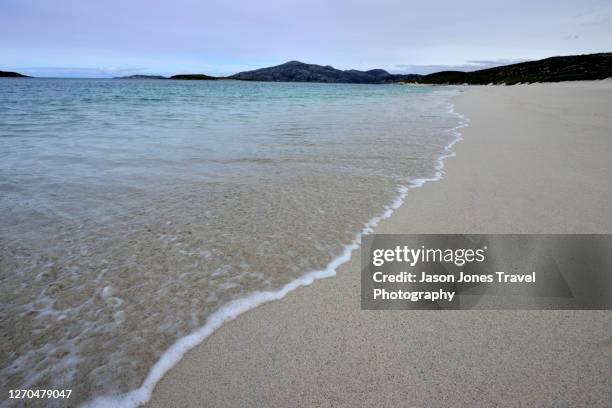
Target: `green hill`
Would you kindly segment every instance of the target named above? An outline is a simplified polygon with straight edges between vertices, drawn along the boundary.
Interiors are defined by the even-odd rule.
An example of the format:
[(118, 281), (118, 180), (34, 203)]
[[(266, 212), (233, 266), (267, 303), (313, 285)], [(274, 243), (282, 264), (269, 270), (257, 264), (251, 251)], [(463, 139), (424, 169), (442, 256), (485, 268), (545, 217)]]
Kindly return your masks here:
[(592, 80), (603, 79), (612, 77), (612, 53), (565, 56), (555, 57), (470, 72), (452, 71), (444, 71), (431, 74), (419, 78), (414, 82), (426, 84), (505, 84), (510, 85), (519, 83), (552, 82), (583, 80)]

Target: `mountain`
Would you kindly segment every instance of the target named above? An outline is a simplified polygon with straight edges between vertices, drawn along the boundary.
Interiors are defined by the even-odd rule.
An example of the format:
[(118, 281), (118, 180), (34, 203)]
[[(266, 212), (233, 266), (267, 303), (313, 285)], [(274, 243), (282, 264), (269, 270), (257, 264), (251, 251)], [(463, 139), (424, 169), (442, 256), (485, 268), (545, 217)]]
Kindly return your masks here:
[(212, 80), (223, 79), (218, 77), (214, 77), (202, 74), (182, 74), (178, 75), (175, 75), (170, 77), (170, 79), (177, 80)]
[(16, 72), (4, 71), (0, 71), (0, 77), (14, 77), (29, 78), (29, 76), (21, 74)]
[(451, 71), (438, 72), (420, 77), (414, 82), (426, 84), (504, 84), (510, 85), (519, 83), (554, 82), (580, 80), (592, 80), (603, 79), (612, 77), (612, 52), (595, 54), (564, 56), (560, 56), (481, 70), (471, 72)]
[(375, 69), (367, 71), (351, 70), (342, 70), (336, 69), (328, 65), (324, 66), (313, 64), (308, 64), (297, 61), (291, 61), (280, 65), (249, 71), (241, 72), (231, 76), (228, 78), (240, 80), (265, 81), (286, 82), (310, 82), (333, 83), (355, 83), (370, 84), (387, 83), (413, 80), (419, 77), (418, 75), (399, 75), (391, 74), (384, 70), (380, 69)]
[(149, 75), (137, 74), (135, 75), (126, 76), (118, 77), (113, 78), (116, 79), (135, 79), (139, 80), (144, 79), (169, 79), (165, 77), (160, 75)]

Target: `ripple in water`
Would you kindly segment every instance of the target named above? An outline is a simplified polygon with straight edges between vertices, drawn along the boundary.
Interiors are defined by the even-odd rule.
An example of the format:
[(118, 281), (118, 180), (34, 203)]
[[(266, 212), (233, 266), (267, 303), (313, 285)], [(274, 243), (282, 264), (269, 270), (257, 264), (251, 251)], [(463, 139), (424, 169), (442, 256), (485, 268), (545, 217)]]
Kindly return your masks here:
[(436, 160), (455, 137), (451, 131), (460, 121), (449, 109), (449, 99), (455, 91), (444, 88), (386, 85), (294, 84), (234, 82), (2, 79), (0, 98), (0, 316), (1, 331), (0, 380), (3, 395), (13, 388), (73, 388), (71, 404), (102, 395), (124, 393), (139, 387), (154, 363), (176, 340), (200, 328), (220, 306), (258, 291), (275, 290), (308, 272), (322, 269), (349, 244), (367, 221), (381, 214), (410, 180), (435, 175)]

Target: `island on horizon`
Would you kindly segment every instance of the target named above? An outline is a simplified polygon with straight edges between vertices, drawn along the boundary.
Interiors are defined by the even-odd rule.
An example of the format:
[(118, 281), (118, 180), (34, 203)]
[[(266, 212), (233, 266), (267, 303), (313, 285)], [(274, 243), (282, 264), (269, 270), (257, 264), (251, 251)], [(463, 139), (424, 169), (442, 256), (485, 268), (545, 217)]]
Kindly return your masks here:
[(5, 77), (24, 78), (29, 78), (31, 77), (17, 72), (7, 71), (0, 71), (0, 77)]

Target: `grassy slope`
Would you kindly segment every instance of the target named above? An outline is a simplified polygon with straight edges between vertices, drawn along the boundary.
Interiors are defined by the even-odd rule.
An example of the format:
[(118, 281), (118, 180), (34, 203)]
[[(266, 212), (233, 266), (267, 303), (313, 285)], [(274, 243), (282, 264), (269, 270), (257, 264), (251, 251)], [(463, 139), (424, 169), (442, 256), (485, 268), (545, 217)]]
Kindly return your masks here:
[(427, 75), (415, 81), (419, 83), (432, 84), (500, 84), (504, 83), (509, 85), (519, 83), (548, 82), (555, 82), (577, 80), (594, 80), (612, 77), (612, 53), (581, 55), (554, 57), (541, 60), (521, 63), (471, 72), (445, 71)]

